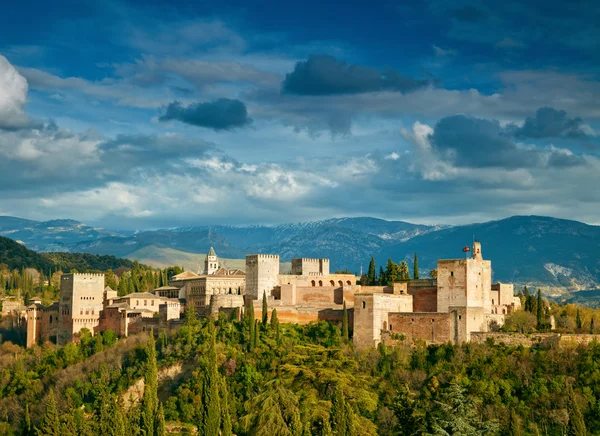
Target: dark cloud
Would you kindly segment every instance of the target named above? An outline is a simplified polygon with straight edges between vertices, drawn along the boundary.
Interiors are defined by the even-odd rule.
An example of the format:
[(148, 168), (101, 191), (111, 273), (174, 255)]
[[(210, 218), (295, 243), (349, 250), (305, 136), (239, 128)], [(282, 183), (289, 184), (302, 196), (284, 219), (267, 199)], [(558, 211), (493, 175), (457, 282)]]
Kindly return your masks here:
[(164, 113), (159, 119), (163, 121), (177, 120), (181, 122), (201, 127), (210, 128), (217, 131), (222, 130), (229, 130), (250, 124), (252, 120), (248, 116), (246, 106), (241, 100), (222, 98), (211, 102), (198, 103), (185, 107), (176, 101), (169, 104), (166, 108)]
[(391, 69), (381, 72), (373, 68), (359, 65), (350, 65), (329, 55), (311, 55), (307, 60), (296, 63), (294, 71), (287, 74), (282, 86), (282, 93), (302, 95), (321, 95), (354, 94), (366, 92), (387, 91), (408, 92), (431, 85), (433, 81), (428, 79), (422, 80), (411, 78)]
[(585, 160), (581, 157), (573, 154), (566, 150), (552, 149), (546, 150), (518, 145), (506, 134), (506, 130), (496, 121), (471, 117), (463, 115), (457, 115), (441, 119), (436, 125), (433, 134), (429, 136), (431, 144), (441, 156), (458, 166), (475, 168), (496, 167), (509, 169), (543, 167), (563, 167), (583, 164)]
[(549, 107), (544, 107), (537, 110), (535, 116), (526, 118), (524, 125), (520, 127), (513, 125), (509, 126), (508, 130), (516, 137), (529, 138), (549, 138), (553, 137), (576, 138), (583, 138), (588, 136), (583, 129), (583, 121), (580, 117), (569, 118), (565, 110), (559, 110)]
[(487, 18), (487, 13), (472, 6), (467, 5), (460, 8), (451, 9), (447, 11), (447, 15), (456, 19), (460, 21), (472, 23), (482, 21)]

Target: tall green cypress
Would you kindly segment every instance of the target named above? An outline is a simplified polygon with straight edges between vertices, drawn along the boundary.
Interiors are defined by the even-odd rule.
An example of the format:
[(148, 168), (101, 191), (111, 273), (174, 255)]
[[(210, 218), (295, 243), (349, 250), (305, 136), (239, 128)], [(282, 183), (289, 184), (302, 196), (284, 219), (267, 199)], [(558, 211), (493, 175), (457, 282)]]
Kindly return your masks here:
[(232, 425), (230, 412), (229, 407), (229, 392), (226, 378), (222, 376), (221, 391), (221, 428), (221, 436), (232, 436)]
[(583, 415), (577, 403), (574, 392), (570, 384), (567, 389), (568, 410), (569, 418), (569, 435), (574, 436), (587, 436), (587, 431)]
[(369, 265), (367, 277), (367, 285), (369, 286), (373, 286), (377, 284), (376, 275), (376, 266), (374, 257), (371, 257), (371, 259)]
[(415, 253), (414, 256), (413, 274), (413, 278), (416, 280), (419, 279), (419, 273), (418, 260), (417, 253)]
[(60, 421), (54, 392), (51, 388), (47, 396), (46, 405), (46, 409), (45, 414), (40, 424), (40, 427), (36, 429), (38, 436), (57, 436), (61, 435), (61, 428)]
[(266, 328), (268, 321), (268, 308), (267, 301), (266, 292), (263, 292), (262, 309), (262, 324), (263, 328)]
[(164, 410), (162, 404), (163, 403), (160, 403), (158, 409), (156, 421), (156, 425), (155, 434), (157, 436), (165, 436), (166, 434), (166, 430), (164, 414)]
[(219, 392), (219, 375), (217, 367), (215, 344), (215, 331), (212, 319), (210, 319), (208, 325), (209, 337), (208, 344), (209, 345), (207, 367), (204, 375), (202, 395), (202, 409), (200, 414), (199, 433), (205, 436), (219, 436), (221, 412)]
[(155, 421), (158, 408), (158, 374), (157, 367), (155, 343), (153, 331), (150, 331), (147, 347), (147, 359), (145, 368), (144, 392), (142, 402), (141, 423), (142, 434), (146, 436), (153, 436), (155, 432)]
[(590, 327), (589, 332), (590, 334), (594, 334), (595, 329), (594, 322), (594, 317), (592, 317), (590, 323)]
[(349, 436), (353, 434), (352, 430), (351, 415), (349, 407), (345, 400), (343, 392), (340, 386), (337, 385), (332, 399), (331, 416), (331, 427), (335, 436)]
[(576, 314), (576, 328), (581, 329), (582, 327), (582, 321), (580, 311), (580, 310), (578, 307)]
[(254, 346), (255, 330), (256, 325), (255, 322), (254, 308), (253, 301), (249, 300), (249, 305), (246, 311), (246, 321), (248, 325), (249, 339), (248, 343), (249, 347), (250, 352)]
[(259, 321), (257, 320), (254, 321), (255, 324), (253, 332), (253, 348), (258, 347), (259, 343)]
[(25, 410), (25, 414), (22, 429), (22, 436), (31, 436), (34, 434), (33, 431), (29, 409), (29, 404), (26, 404)]
[(347, 310), (345, 301), (344, 301), (343, 305), (343, 309), (342, 330), (342, 339), (347, 342), (349, 339), (349, 327), (348, 312)]
[(543, 316), (543, 301), (541, 296), (541, 292), (538, 288), (537, 301), (537, 325), (538, 329), (542, 328), (544, 323)]
[(276, 333), (276, 341), (278, 345), (280, 341), (279, 324), (276, 308), (274, 308), (271, 315), (271, 327)]

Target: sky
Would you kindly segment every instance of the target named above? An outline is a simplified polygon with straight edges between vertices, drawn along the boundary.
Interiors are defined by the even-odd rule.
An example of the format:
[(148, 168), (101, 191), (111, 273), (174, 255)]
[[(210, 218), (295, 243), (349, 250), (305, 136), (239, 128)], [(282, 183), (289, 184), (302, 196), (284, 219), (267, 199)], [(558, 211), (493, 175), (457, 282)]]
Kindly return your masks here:
[(69, 218), (108, 228), (141, 229), (209, 224), (270, 224), (342, 217), (366, 216), (428, 224), (464, 224), (521, 215), (545, 215), (600, 224), (600, 26), (600, 3), (593, 1), (488, 1), (432, 0), (420, 2), (254, 1), (185, 2), (165, 1), (48, 2), (25, 0), (4, 5), (0, 21), (0, 214), (39, 220)]

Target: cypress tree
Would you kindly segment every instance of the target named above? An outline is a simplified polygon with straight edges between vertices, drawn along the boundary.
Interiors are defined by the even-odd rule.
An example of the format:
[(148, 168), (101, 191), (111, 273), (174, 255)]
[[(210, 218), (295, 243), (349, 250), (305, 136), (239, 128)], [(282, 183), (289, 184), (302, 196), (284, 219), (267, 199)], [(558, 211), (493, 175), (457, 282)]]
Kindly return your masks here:
[(417, 253), (415, 253), (414, 256), (414, 264), (413, 273), (413, 277), (415, 280), (419, 279), (419, 275), (418, 260)]
[(377, 284), (376, 275), (376, 269), (375, 260), (372, 256), (369, 265), (367, 277), (367, 285), (369, 286), (373, 286)]
[(336, 436), (350, 436), (352, 433), (350, 409), (347, 404), (341, 387), (338, 385), (335, 390), (332, 400), (331, 417), (331, 428)]
[(582, 327), (582, 321), (580, 311), (580, 309), (577, 309), (576, 316), (576, 325), (577, 329), (581, 329)]
[(248, 343), (249, 347), (249, 351), (251, 351), (254, 345), (255, 331), (254, 331), (256, 326), (255, 321), (253, 301), (249, 301), (249, 306), (246, 312), (246, 322), (248, 323), (249, 339)]
[(594, 334), (595, 327), (594, 324), (594, 317), (592, 317), (590, 323), (590, 327), (589, 332), (590, 334)]
[(23, 423), (22, 436), (31, 436), (34, 434), (32, 428), (30, 415), (29, 408), (29, 404), (26, 404), (25, 411), (24, 421)]
[(385, 286), (386, 282), (385, 272), (384, 271), (382, 266), (380, 266), (378, 279), (377, 283), (378, 281), (379, 286)]
[(586, 436), (587, 432), (585, 423), (583, 415), (576, 401), (574, 393), (572, 386), (569, 385), (567, 389), (568, 401), (569, 427), (569, 435), (574, 436)]
[(61, 435), (61, 428), (59, 416), (54, 392), (51, 388), (47, 396), (46, 405), (46, 411), (39, 428), (36, 429), (38, 436), (57, 436)]
[(221, 436), (232, 436), (232, 425), (229, 407), (228, 400), (229, 402), (229, 393), (227, 385), (227, 381), (223, 376), (221, 386), (221, 397), (222, 401), (221, 408), (221, 417), (222, 425)]
[(215, 344), (215, 331), (212, 318), (208, 325), (209, 334), (208, 364), (204, 375), (202, 395), (202, 409), (200, 415), (199, 430), (199, 434), (206, 436), (219, 436), (220, 424), (220, 415), (219, 380), (219, 376), (217, 368)]
[(262, 309), (262, 324), (263, 328), (266, 328), (268, 321), (268, 307), (267, 303), (266, 292), (263, 292)]
[(257, 347), (259, 343), (259, 321), (257, 320), (254, 321), (253, 340), (253, 348)]
[(277, 315), (276, 308), (274, 308), (272, 312), (271, 319), (271, 327), (276, 333), (276, 339), (278, 345), (280, 340), (279, 333), (279, 323)]
[(538, 288), (537, 303), (537, 325), (538, 329), (542, 328), (544, 323), (543, 316), (543, 303), (541, 295), (541, 292)]
[(155, 432), (156, 436), (164, 436), (166, 435), (166, 431), (164, 414), (164, 410), (162, 404), (163, 403), (159, 403), (158, 411), (156, 421), (156, 427)]
[(344, 301), (343, 305), (343, 309), (342, 330), (342, 339), (347, 342), (349, 339), (349, 333), (348, 318), (348, 314), (345, 301)]
[(530, 301), (530, 295), (527, 286), (524, 286), (523, 294), (524, 296), (524, 310), (530, 312), (531, 312)]
[(142, 401), (141, 422), (142, 433), (146, 436), (153, 436), (155, 431), (156, 424), (155, 421), (158, 408), (158, 379), (155, 344), (153, 331), (151, 331), (149, 337), (147, 348), (147, 359), (145, 371), (144, 392)]

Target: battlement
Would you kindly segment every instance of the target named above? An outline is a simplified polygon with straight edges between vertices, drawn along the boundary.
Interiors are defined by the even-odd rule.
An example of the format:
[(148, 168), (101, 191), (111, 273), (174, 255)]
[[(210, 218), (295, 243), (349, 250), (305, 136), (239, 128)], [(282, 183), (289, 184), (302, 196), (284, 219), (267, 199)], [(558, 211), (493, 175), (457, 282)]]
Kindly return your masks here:
[(320, 275), (329, 275), (329, 259), (323, 258), (293, 258), (291, 264), (292, 262), (292, 274), (297, 275), (315, 276)]
[(106, 275), (103, 273), (66, 273), (68, 274), (64, 274), (61, 276), (63, 279), (76, 278), (88, 278), (99, 277), (103, 277)]
[(246, 259), (257, 259), (255, 260), (262, 259), (279, 259), (280, 256), (279, 255), (269, 254), (251, 254), (253, 255), (248, 255), (247, 254)]

